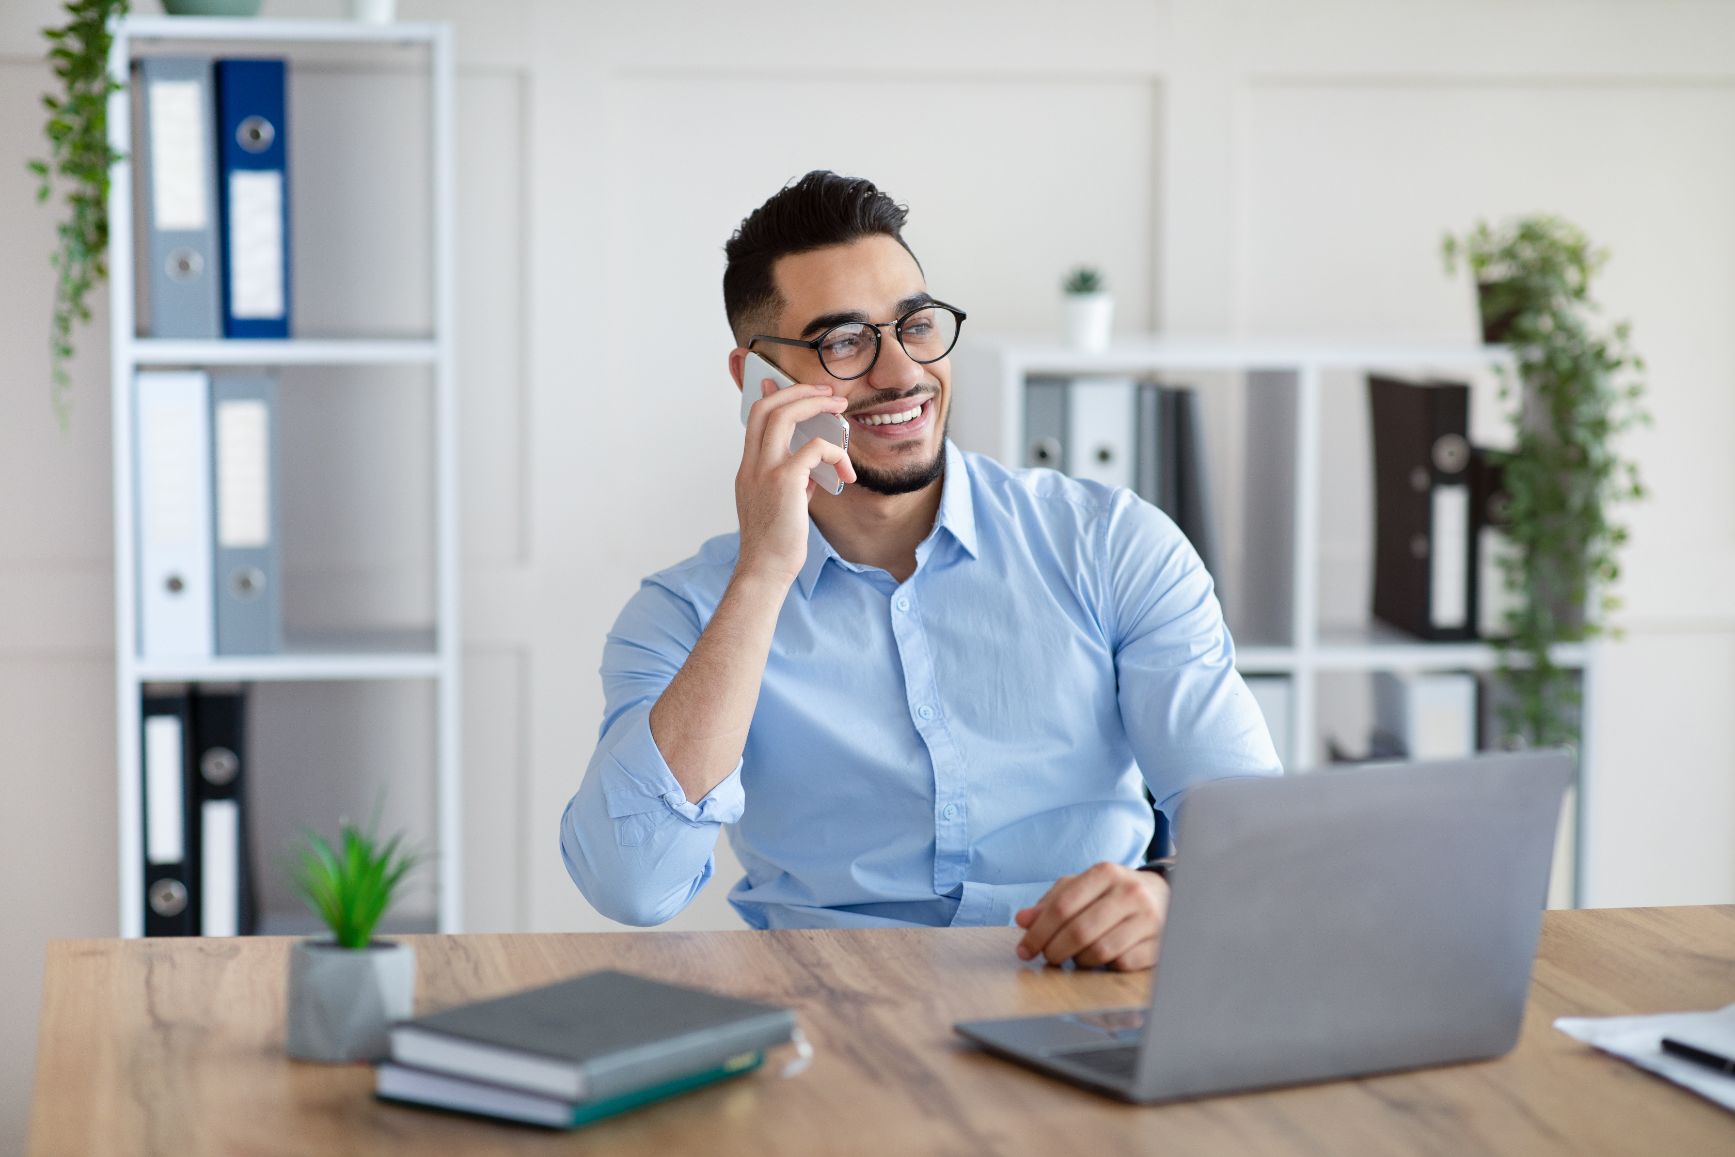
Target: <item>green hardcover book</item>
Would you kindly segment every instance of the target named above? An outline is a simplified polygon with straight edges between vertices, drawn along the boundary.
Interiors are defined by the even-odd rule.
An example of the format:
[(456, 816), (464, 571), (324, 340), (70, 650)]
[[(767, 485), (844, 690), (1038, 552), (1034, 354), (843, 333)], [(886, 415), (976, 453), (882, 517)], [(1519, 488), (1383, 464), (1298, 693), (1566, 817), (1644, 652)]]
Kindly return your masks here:
[(390, 1059), (399, 1064), (521, 1090), (575, 1103), (601, 1101), (715, 1068), (744, 1053), (763, 1051), (792, 1040), (796, 1026), (791, 1009), (614, 971), (598, 971), (561, 982), (400, 1022), (391, 1029)]
[(731, 1058), (718, 1066), (601, 1100), (577, 1102), (383, 1061), (376, 1067), (376, 1096), (382, 1100), (558, 1129), (571, 1129), (753, 1071), (763, 1062), (763, 1052), (750, 1052)]

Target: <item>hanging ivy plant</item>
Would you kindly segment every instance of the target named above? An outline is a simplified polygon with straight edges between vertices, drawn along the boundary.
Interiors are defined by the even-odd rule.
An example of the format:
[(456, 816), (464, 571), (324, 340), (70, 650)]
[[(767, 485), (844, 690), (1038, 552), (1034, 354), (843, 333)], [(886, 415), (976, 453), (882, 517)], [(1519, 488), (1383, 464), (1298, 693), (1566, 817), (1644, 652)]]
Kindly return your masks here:
[(29, 161), (29, 167), (39, 180), (38, 202), (52, 198), (57, 182), (64, 191), (65, 217), (57, 227), (57, 247), (52, 259), (57, 275), (50, 335), (52, 377), (51, 402), (64, 430), (70, 415), (70, 378), (67, 366), (73, 356), (73, 330), (77, 324), (90, 322), (89, 294), (107, 278), (108, 217), (107, 208), (111, 167), (122, 156), (108, 146), (107, 104), (110, 93), (120, 88), (107, 74), (111, 21), (128, 13), (129, 0), (67, 0), (65, 25), (42, 30), (50, 45), (48, 56), (62, 89), (41, 98), (48, 115), (44, 131), (49, 145), (49, 158)]
[(1577, 227), (1555, 216), (1536, 214), (1493, 227), (1479, 222), (1462, 240), (1447, 234), (1442, 247), (1448, 272), (1464, 261), (1477, 282), (1485, 340), (1510, 345), (1516, 368), (1499, 367), (1502, 400), (1509, 405), (1516, 445), (1502, 460), (1512, 552), (1502, 559), (1505, 586), (1515, 597), (1499, 640), (1500, 676), (1511, 692), (1503, 717), (1508, 739), (1541, 747), (1576, 742), (1580, 690), (1574, 674), (1554, 663), (1553, 646), (1603, 636), (1620, 604), (1615, 590), (1628, 529), (1611, 516), (1614, 505), (1646, 496), (1636, 465), (1619, 456), (1618, 436), (1650, 419), (1642, 404), (1644, 362), (1629, 347), (1629, 323), (1601, 324), (1589, 283), (1608, 258)]

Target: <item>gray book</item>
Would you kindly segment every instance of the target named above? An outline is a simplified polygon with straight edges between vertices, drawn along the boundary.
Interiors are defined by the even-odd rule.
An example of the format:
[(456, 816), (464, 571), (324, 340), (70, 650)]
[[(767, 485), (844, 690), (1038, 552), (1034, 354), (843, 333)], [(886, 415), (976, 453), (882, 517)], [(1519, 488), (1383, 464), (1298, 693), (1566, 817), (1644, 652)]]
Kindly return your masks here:
[(401, 1022), (391, 1030), (391, 1060), (400, 1063), (580, 1102), (612, 1097), (720, 1066), (733, 1057), (789, 1042), (796, 1028), (793, 1010), (614, 971), (600, 971), (562, 982)]

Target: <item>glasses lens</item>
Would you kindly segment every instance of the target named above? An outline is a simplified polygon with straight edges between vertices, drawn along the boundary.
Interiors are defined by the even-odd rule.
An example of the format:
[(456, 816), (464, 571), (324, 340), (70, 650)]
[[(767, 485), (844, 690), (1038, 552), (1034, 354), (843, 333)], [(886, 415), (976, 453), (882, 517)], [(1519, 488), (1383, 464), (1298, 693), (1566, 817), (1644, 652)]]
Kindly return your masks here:
[(950, 351), (958, 335), (958, 320), (952, 312), (939, 306), (929, 306), (915, 311), (905, 316), (898, 328), (898, 337), (905, 351), (912, 360), (922, 364), (937, 361)]
[(875, 361), (879, 342), (879, 331), (875, 327), (860, 323), (847, 323), (832, 328), (823, 335), (818, 351), (822, 363), (829, 373), (840, 379), (848, 379), (864, 375)]

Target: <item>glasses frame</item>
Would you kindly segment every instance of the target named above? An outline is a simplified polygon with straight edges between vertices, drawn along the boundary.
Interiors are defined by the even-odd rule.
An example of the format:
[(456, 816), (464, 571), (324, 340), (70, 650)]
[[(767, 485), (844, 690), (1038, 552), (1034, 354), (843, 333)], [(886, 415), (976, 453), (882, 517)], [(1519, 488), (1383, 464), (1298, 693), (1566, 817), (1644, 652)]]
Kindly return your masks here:
[[(751, 351), (755, 343), (762, 341), (782, 345), (806, 348), (814, 352), (825, 372), (835, 380), (852, 381), (864, 377), (873, 370), (883, 349), (883, 329), (893, 327), (895, 340), (906, 355), (916, 364), (929, 365), (944, 359), (955, 347), (967, 315), (965, 311), (947, 303), (932, 299), (911, 309), (894, 321), (881, 323), (849, 321), (832, 326), (813, 340), (791, 339), (768, 335), (756, 335), (748, 341), (746, 348)], [(858, 373), (846, 377), (835, 372), (829, 367), (820, 351), (832, 332), (839, 328), (855, 325), (867, 326), (874, 335), (875, 349), (866, 367)], [(913, 357), (904, 342), (902, 332), (904, 324), (918, 313), (935, 308), (942, 309), (952, 314), (956, 321), (956, 328), (951, 342), (945, 351), (932, 358), (924, 359)]]

